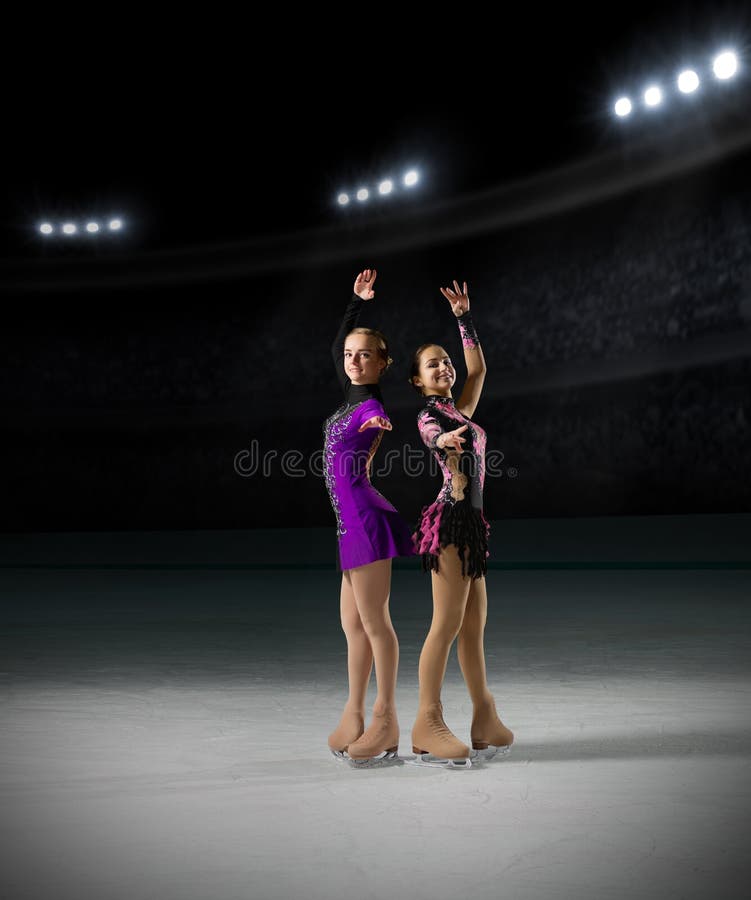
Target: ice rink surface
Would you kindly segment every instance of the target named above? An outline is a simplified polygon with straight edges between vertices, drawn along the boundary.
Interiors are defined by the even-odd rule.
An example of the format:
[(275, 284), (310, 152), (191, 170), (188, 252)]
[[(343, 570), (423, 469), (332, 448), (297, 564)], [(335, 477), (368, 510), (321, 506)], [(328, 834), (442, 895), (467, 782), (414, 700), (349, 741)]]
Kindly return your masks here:
[[(1, 895), (5, 900), (139, 900), (284, 900), (357, 897), (420, 900), (578, 898), (740, 898), (748, 895), (751, 761), (751, 570), (489, 571), (486, 646), (488, 680), (501, 717), (517, 736), (510, 756), (465, 770), (445, 771), (408, 765), (357, 771), (333, 759), (325, 743), (346, 700), (346, 642), (338, 620), (339, 575), (335, 570), (7, 569), (0, 572), (3, 619), (0, 721)], [(417, 663), (431, 613), (429, 578), (418, 571), (394, 569), (390, 607), (401, 650), (397, 691), (402, 757), (412, 756), (410, 734), (417, 703)], [(447, 725), (466, 742), (472, 710), (452, 647), (442, 698)], [(368, 694), (367, 722), (375, 695), (375, 675)]]

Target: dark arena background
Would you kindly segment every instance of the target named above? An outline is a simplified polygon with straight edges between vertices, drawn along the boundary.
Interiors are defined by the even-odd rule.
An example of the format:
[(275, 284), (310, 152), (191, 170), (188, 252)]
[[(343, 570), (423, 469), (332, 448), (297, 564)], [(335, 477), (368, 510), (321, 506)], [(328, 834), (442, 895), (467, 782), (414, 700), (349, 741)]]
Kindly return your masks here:
[[(418, 55), (403, 64), (410, 95), (396, 100), (352, 49), (349, 65), (303, 78), (294, 98), (257, 94), (246, 117), (242, 92), (211, 101), (199, 70), (188, 72), (180, 93), (114, 84), (101, 105), (77, 95), (65, 105), (51, 91), (15, 96), (0, 277), (3, 310), (0, 736), (0, 896), (12, 900), (55, 898), (220, 900), (394, 896), (423, 900), (451, 898), (741, 898), (748, 882), (751, 618), (751, 21), (744, 7), (674, 4), (591, 29), (590, 46), (545, 32), (538, 76), (518, 81), (522, 45), (497, 60), (454, 48), (429, 76)], [(461, 772), (400, 764), (356, 770), (332, 758), (326, 743), (347, 698), (347, 646), (339, 618), (336, 523), (322, 473), (323, 422), (343, 402), (329, 350), (359, 270), (379, 271), (360, 323), (384, 331), (394, 362), (380, 384), (392, 423), (373, 462), (372, 482), (413, 526), (442, 483), (415, 426), (421, 399), (407, 383), (412, 353), (427, 340), (445, 345), (457, 367), (456, 398), (466, 370), (455, 320), (439, 288), (464, 278), (488, 371), (475, 418), (488, 435), (484, 511), (491, 524), (485, 647), (489, 688), (515, 738), (511, 754)], [(390, 611), (400, 650), (397, 695), (403, 759), (410, 756), (420, 651), (432, 619), (431, 579), (413, 558), (394, 559)], [(698, 95), (616, 122), (611, 99), (663, 75), (695, 59), (706, 69)], [(441, 697), (447, 723), (465, 741), (473, 708), (452, 648)], [(416, 188), (339, 207), (336, 194), (411, 165), (421, 174)], [(38, 223), (122, 215), (121, 233), (43, 236)], [(732, 46), (740, 59), (734, 84), (713, 83), (707, 66), (714, 50)], [(347, 77), (364, 103), (351, 110), (334, 92)], [(86, 126), (96, 119), (96, 151), (87, 154)], [(532, 13), (519, 19), (518, 36), (534, 33)], [(558, 94), (551, 111), (542, 102), (549, 83)], [(249, 63), (256, 83), (267, 70), (258, 60)]]
[[(459, 360), (462, 349), (437, 287), (445, 270), (466, 276), (490, 375), (482, 397), (490, 444), (504, 455), (486, 499), (492, 518), (747, 513), (751, 508), (749, 397), (751, 314), (751, 157), (746, 149), (733, 157), (591, 205), (436, 248), (366, 253), (378, 257), (379, 291), (361, 321), (385, 331), (394, 362), (382, 386), (396, 425), (383, 447), (423, 451), (414, 423), (420, 399), (406, 382), (412, 353), (425, 340), (444, 342)], [(123, 286), (102, 303), (100, 283), (74, 292), (21, 293), (5, 321), (7, 372), (3, 400), (8, 416), (4, 448), (13, 475), (6, 488), (8, 522), (25, 531), (199, 529), (330, 525), (322, 477), (309, 458), (322, 447), (321, 423), (340, 396), (327, 351), (359, 268), (357, 259), (336, 264), (196, 285)], [(425, 495), (425, 483), (379, 455), (373, 474), (414, 518)], [(297, 476), (284, 472), (283, 454), (296, 449), (305, 455)]]

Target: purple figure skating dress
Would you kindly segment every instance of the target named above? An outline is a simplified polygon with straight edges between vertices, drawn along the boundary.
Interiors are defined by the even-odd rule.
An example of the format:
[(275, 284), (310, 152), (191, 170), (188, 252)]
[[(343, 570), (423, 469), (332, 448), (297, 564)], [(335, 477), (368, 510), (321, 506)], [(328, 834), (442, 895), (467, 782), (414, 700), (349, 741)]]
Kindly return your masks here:
[[(483, 492), (485, 473), (486, 431), (459, 411), (453, 398), (436, 395), (427, 395), (424, 408), (417, 415), (418, 429), (423, 442), (433, 453), (440, 467), (444, 481), (435, 503), (423, 508), (413, 538), (415, 550), (421, 555), (423, 573), (432, 570), (439, 571), (439, 557), (442, 547), (452, 544), (456, 546), (462, 563), (462, 574), (475, 578), (484, 576), (487, 571), (489, 525), (483, 513)], [(435, 446), (440, 434), (457, 429), (465, 424), (469, 427), (461, 434), (465, 439), (460, 455), (452, 448), (444, 449)], [(479, 342), (469, 311), (456, 318), (464, 347), (476, 346)], [(467, 547), (469, 552), (465, 563), (464, 551)]]
[(332, 353), (338, 378), (344, 391), (344, 403), (324, 422), (324, 472), (326, 484), (337, 522), (337, 566), (340, 571), (397, 556), (414, 556), (416, 552), (413, 545), (410, 528), (395, 508), (370, 482), (370, 466), (384, 433), (380, 427), (358, 430), (363, 423), (374, 416), (387, 418), (378, 384), (353, 384), (344, 371), (344, 345), (347, 334), (356, 327), (364, 299), (354, 294), (345, 312), (343, 321), (332, 346)]

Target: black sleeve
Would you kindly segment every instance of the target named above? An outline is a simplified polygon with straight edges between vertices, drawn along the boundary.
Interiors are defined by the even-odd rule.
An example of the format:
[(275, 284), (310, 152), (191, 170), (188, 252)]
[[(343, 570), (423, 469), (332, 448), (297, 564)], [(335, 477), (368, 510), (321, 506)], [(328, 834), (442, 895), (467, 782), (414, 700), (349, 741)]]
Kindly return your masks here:
[(468, 310), (456, 319), (458, 325), (464, 349), (472, 349), (478, 346), (480, 342), (477, 333), (476, 328), (472, 319), (471, 312)]
[(364, 300), (354, 292), (345, 311), (343, 319), (332, 345), (331, 351), (338, 379), (343, 390), (346, 390), (350, 380), (344, 372), (344, 346), (346, 336), (357, 324)]

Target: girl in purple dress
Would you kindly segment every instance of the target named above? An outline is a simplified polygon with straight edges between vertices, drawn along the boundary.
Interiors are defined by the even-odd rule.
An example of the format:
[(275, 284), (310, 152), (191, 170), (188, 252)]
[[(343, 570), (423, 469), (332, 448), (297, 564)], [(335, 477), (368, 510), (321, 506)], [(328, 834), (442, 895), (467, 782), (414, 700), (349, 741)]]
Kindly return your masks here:
[[(371, 462), (385, 431), (393, 428), (385, 412), (378, 380), (391, 362), (383, 334), (371, 328), (355, 328), (363, 303), (373, 298), (376, 270), (366, 269), (357, 276), (353, 294), (332, 348), (337, 375), (344, 392), (344, 402), (324, 423), (324, 476), (337, 523), (337, 563), (342, 575), (339, 612), (348, 647), (349, 698), (337, 727), (327, 740), (332, 754), (357, 766), (377, 765), (397, 757), (399, 729), (395, 705), (395, 694), (399, 649), (388, 608), (392, 557), (415, 555), (410, 528), (397, 511), (370, 482)], [(364, 730), (364, 706), (372, 665), (375, 660), (377, 692), (371, 725)]]
[[(471, 316), (466, 281), (461, 289), (455, 280), (453, 288), (440, 288), (457, 319), (468, 376), (458, 401), (451, 396), (456, 374), (450, 358), (442, 346), (430, 342), (419, 347), (413, 359), (410, 381), (425, 402), (416, 419), (421, 438), (437, 459), (444, 481), (435, 502), (423, 508), (413, 539), (416, 551), (421, 555), (423, 571), (431, 571), (434, 617), (419, 660), (419, 707), (412, 733), (414, 763), (469, 768), (472, 758), (486, 758), (509, 751), (514, 735), (500, 720), (487, 684), (483, 644), (487, 610), (486, 583), (489, 525), (483, 513), (486, 431), (471, 419), (479, 401), (486, 372), (485, 361)], [(458, 660), (473, 702), (471, 732), (472, 750), (451, 732), (443, 719), (440, 693), (451, 645), (458, 636)]]

